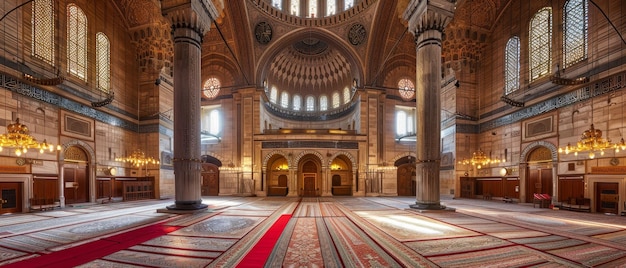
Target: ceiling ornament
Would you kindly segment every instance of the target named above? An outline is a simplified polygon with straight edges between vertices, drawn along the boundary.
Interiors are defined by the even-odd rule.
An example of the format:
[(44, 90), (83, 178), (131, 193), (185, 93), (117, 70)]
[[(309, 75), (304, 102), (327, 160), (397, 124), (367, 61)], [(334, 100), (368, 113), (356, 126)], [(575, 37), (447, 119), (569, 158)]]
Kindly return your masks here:
[(348, 33), (348, 38), (351, 44), (355, 46), (359, 45), (365, 42), (366, 40), (366, 31), (365, 27), (361, 24), (352, 24)]
[(259, 22), (255, 27), (255, 35), (257, 42), (264, 45), (269, 43), (272, 39), (272, 28), (270, 24), (266, 22)]

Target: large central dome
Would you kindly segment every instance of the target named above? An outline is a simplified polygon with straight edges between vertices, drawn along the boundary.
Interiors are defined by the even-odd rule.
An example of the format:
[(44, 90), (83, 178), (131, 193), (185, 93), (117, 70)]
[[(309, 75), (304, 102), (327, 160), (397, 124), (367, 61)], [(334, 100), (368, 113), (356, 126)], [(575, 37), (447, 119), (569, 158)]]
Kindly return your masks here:
[(329, 96), (336, 92), (340, 92), (345, 88), (350, 86), (354, 77), (352, 73), (351, 67), (346, 57), (327, 43), (319, 39), (313, 38), (305, 38), (304, 40), (296, 42), (291, 45), (286, 47), (280, 52), (276, 56), (271, 63), (267, 78), (269, 85), (277, 88), (279, 92), (287, 91), (291, 95), (298, 94), (305, 95), (312, 94), (317, 96), (324, 94)]

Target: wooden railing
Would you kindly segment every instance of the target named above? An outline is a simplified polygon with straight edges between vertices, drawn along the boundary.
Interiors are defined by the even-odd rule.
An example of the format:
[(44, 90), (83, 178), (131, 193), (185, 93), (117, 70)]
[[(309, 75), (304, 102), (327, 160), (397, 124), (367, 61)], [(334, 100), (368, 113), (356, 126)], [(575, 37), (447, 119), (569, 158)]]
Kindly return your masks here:
[(152, 181), (123, 181), (123, 200), (126, 201), (145, 199), (150, 199), (154, 198), (154, 187)]

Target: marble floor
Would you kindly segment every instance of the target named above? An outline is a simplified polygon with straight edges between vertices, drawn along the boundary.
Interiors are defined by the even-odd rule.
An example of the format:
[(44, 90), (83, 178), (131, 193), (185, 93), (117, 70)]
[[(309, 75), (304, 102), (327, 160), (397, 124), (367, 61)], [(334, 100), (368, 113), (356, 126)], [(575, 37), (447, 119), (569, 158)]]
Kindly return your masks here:
[[(222, 197), (203, 197), (210, 209), (201, 213), (187, 214), (162, 213), (173, 200), (152, 200), (85, 205), (48, 211), (8, 215), (0, 215), (0, 266), (21, 267), (65, 267), (69, 266), (90, 267), (322, 267), (619, 267), (626, 267), (626, 217), (591, 213), (534, 208), (532, 204), (514, 204), (493, 200), (453, 199), (443, 198), (442, 203), (456, 211), (418, 212), (408, 208), (416, 199), (409, 197), (330, 197), (308, 198), (284, 197)], [(280, 218), (289, 219), (279, 238), (274, 240), (270, 255), (262, 258), (264, 263), (250, 263), (248, 256), (267, 232)], [(146, 227), (161, 231), (143, 240), (137, 236), (146, 235)], [(94, 249), (94, 245), (112, 244), (116, 237), (121, 238), (113, 247)], [(53, 263), (43, 263), (36, 260), (49, 260), (55, 256), (64, 256)]]

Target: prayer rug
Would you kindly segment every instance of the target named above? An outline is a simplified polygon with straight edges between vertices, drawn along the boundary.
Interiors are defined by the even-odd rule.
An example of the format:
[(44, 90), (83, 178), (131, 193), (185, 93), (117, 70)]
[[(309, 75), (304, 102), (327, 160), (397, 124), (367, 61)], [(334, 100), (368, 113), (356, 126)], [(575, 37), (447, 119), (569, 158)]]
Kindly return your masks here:
[(420, 254), (426, 256), (446, 255), (451, 254), (465, 252), (482, 250), (513, 245), (513, 244), (508, 241), (489, 236), (476, 236), (474, 237), (466, 237), (447, 239), (429, 240), (425, 241), (409, 242), (404, 244), (408, 246), (416, 251)]
[(524, 238), (520, 238), (510, 239), (509, 241), (519, 244), (535, 244), (542, 243), (551, 242), (569, 239), (565, 237), (556, 235), (546, 235), (544, 236), (528, 237)]
[(236, 267), (259, 267), (266, 263), (275, 245), (277, 240), (280, 236), (292, 215), (281, 215), (278, 219), (264, 234), (263, 236), (254, 246), (241, 261)]
[[(285, 267), (325, 267), (324, 259), (322, 253), (317, 224), (315, 218), (294, 218), (295, 223), (291, 233), (291, 238), (285, 252), (280, 252), (283, 254), (282, 263), (272, 263), (268, 262), (265, 266), (272, 267), (277, 267), (273, 265)], [(273, 254), (277, 254), (277, 252), (273, 252)]]
[(195, 237), (190, 237), (173, 235), (169, 234), (171, 235), (166, 235), (155, 238), (145, 242), (140, 245), (168, 248), (179, 249), (196, 250), (217, 251), (225, 251), (235, 244), (238, 241), (235, 239), (221, 239), (217, 238)]
[(346, 215), (338, 208), (336, 204), (325, 202), (324, 203), (320, 203), (320, 207), (321, 213), (323, 217), (341, 217)]
[[(203, 267), (207, 265), (211, 262), (211, 259), (195, 258), (180, 256), (157, 254), (125, 250), (121, 250), (105, 257), (104, 260), (134, 264), (144, 266), (169, 268), (170, 267)], [(91, 266), (85, 265), (86, 268)]]
[(235, 238), (240, 238), (247, 234), (252, 229), (265, 219), (264, 217), (259, 217), (227, 216), (218, 215), (181, 229), (172, 233), (172, 235), (192, 236), (203, 237)]
[(563, 248), (571, 247), (586, 244), (587, 242), (575, 239), (565, 239), (563, 240), (555, 241), (540, 243), (529, 243), (524, 245), (526, 245), (533, 248), (544, 251), (546, 251)]
[(27, 255), (27, 253), (14, 250), (6, 248), (0, 247), (0, 264), (1, 266), (2, 262), (7, 260), (16, 258)]
[(306, 203), (302, 202), (297, 208), (293, 215), (293, 217), (321, 217), (321, 213), (319, 203), (315, 202), (316, 203)]
[(324, 218), (330, 234), (333, 240), (345, 267), (402, 267), (376, 243), (347, 219), (342, 217), (333, 217), (331, 218)]
[(492, 267), (496, 268), (503, 267), (516, 267), (541, 266), (580, 267), (579, 265), (560, 258), (521, 246), (511, 246), (499, 248), (465, 253), (448, 255), (444, 255), (428, 258), (441, 267), (461, 267), (465, 268), (470, 267)]
[(596, 238), (607, 240), (618, 243), (626, 245), (626, 230), (622, 230), (622, 231), (615, 232), (599, 235), (593, 236)]
[(410, 241), (448, 238), (457, 237), (473, 236), (478, 235), (478, 233), (426, 217), (404, 212), (398, 213), (398, 211), (357, 211), (355, 213), (364, 219), (399, 241), (405, 242)]
[(575, 261), (588, 267), (592, 267), (597, 265), (616, 260), (626, 257), (626, 252), (618, 249), (612, 248), (596, 244), (590, 243), (571, 247), (548, 251), (548, 252), (561, 257)]

